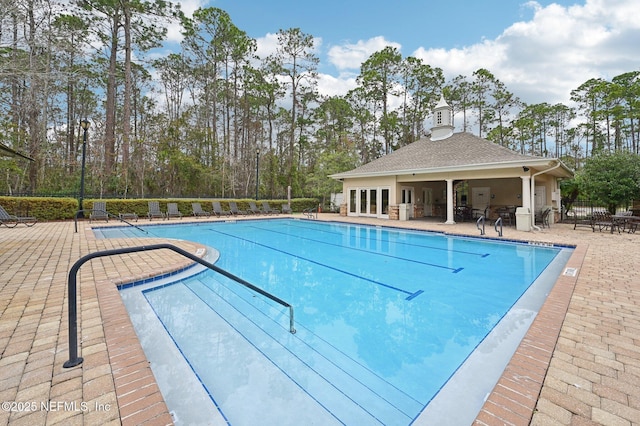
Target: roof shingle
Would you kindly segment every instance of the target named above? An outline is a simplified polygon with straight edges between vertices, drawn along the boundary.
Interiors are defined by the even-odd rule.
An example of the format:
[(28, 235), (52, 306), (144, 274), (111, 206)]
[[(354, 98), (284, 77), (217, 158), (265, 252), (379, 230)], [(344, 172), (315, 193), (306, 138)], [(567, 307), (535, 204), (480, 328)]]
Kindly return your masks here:
[(539, 160), (544, 160), (543, 157), (524, 155), (498, 145), (494, 143), (465, 132), (459, 132), (443, 140), (433, 141), (428, 138), (423, 138), (396, 151), (347, 172), (338, 174), (342, 177), (350, 175), (360, 175), (369, 173), (400, 172), (406, 170), (428, 169), (487, 164), (494, 164), (508, 162)]

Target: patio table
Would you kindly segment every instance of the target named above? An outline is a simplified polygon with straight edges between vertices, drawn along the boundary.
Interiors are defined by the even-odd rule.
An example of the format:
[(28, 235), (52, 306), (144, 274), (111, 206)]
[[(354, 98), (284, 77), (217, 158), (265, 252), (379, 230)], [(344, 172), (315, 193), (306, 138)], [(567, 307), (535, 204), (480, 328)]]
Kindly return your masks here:
[(612, 220), (613, 224), (611, 227), (611, 233), (613, 233), (614, 226), (618, 228), (618, 233), (622, 228), (622, 231), (627, 230), (628, 233), (635, 233), (637, 228), (640, 223), (640, 216), (624, 215), (622, 214), (612, 215)]

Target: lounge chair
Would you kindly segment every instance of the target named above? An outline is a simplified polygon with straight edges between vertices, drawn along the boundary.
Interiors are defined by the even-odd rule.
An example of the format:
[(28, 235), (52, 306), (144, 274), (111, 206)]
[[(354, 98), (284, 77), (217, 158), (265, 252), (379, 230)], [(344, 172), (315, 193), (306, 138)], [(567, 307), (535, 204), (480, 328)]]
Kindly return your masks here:
[(93, 203), (92, 210), (89, 217), (90, 223), (94, 220), (104, 220), (108, 223), (109, 217), (108, 213), (106, 209), (106, 202), (102, 201), (97, 201)]
[(234, 201), (230, 201), (229, 204), (230, 211), (232, 215), (246, 215), (247, 213), (247, 211), (238, 209), (237, 203)]
[(119, 213), (119, 217), (122, 221), (135, 220), (136, 222), (138, 221), (138, 217), (137, 213), (133, 212), (129, 212), (131, 213)]
[(262, 207), (262, 209), (265, 214), (279, 214), (280, 212), (280, 210), (274, 209), (272, 209), (267, 201), (262, 202), (263, 209)]
[(0, 207), (0, 225), (3, 225), (9, 228), (13, 228), (19, 224), (23, 224), (29, 227), (33, 226), (37, 222), (37, 218), (28, 216), (26, 217), (21, 217), (9, 214), (1, 205)]
[(264, 212), (259, 208), (257, 207), (255, 202), (249, 202), (249, 211), (254, 214), (261, 214)]
[(182, 220), (182, 214), (179, 210), (177, 204), (178, 203), (168, 203), (167, 205), (167, 209), (166, 218), (169, 219), (172, 217), (178, 217)]
[(148, 204), (148, 217), (150, 221), (154, 218), (160, 218), (164, 219), (165, 218), (165, 214), (160, 210), (159, 203), (158, 201), (149, 201)]
[(192, 203), (192, 208), (193, 216), (199, 217), (200, 216), (211, 216), (211, 212), (203, 210), (201, 204), (199, 203)]
[(293, 214), (293, 212), (291, 208), (288, 204), (283, 204), (282, 209), (282, 213), (287, 214)]
[(232, 212), (224, 210), (223, 209), (219, 201), (213, 201), (212, 204), (213, 209), (213, 213), (217, 216), (220, 217), (223, 215), (230, 216)]

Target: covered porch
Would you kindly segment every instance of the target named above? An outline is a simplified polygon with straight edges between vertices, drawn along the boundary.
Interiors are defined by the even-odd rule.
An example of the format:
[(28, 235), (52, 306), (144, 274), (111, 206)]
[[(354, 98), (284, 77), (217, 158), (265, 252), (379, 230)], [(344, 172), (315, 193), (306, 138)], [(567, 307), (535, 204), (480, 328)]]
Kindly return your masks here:
[(542, 165), (499, 167), (471, 170), (415, 172), (386, 176), (344, 179), (345, 202), (340, 211), (345, 216), (372, 217), (393, 220), (407, 220), (423, 218), (432, 218), (448, 224), (478, 219), (482, 215), (488, 220), (495, 220), (501, 216), (505, 225), (518, 225), (520, 230), (529, 230), (535, 226), (535, 214), (550, 207), (552, 213), (548, 222), (553, 223), (561, 208), (559, 178), (564, 177), (564, 170), (559, 162), (554, 164), (547, 161)]

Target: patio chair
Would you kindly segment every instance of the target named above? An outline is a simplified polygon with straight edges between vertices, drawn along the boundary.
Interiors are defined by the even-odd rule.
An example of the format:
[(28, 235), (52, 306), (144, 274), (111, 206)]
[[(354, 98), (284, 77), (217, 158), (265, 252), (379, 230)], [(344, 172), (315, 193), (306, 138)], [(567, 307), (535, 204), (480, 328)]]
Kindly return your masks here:
[(504, 207), (496, 210), (498, 217), (502, 218), (502, 223), (510, 226), (514, 224), (515, 222), (515, 207)]
[(609, 228), (612, 234), (616, 225), (612, 216), (609, 212), (598, 211), (593, 213), (593, 232), (597, 226), (600, 232)]
[(220, 202), (218, 201), (213, 201), (212, 204), (213, 209), (213, 213), (217, 216), (220, 217), (223, 215), (230, 216), (232, 212), (224, 210), (223, 209)]
[(262, 204), (263, 208), (262, 209), (265, 214), (279, 214), (280, 212), (280, 210), (276, 209), (272, 209), (267, 201), (263, 201)]
[(234, 201), (230, 201), (229, 204), (230, 211), (232, 215), (246, 215), (247, 213), (247, 211), (239, 209), (236, 202)]
[(160, 218), (164, 219), (165, 218), (165, 214), (160, 210), (159, 203), (158, 201), (149, 201), (148, 204), (148, 217), (150, 221), (154, 218)]
[(293, 212), (289, 204), (283, 204), (282, 209), (283, 210), (281, 210), (283, 214), (293, 214)]
[(106, 201), (97, 201), (93, 203), (92, 211), (89, 216), (90, 224), (94, 220), (103, 220), (107, 222), (109, 221), (109, 217), (108, 213), (106, 209)]
[(179, 211), (177, 203), (168, 203), (167, 206), (167, 211), (166, 216), (167, 220), (171, 218), (172, 217), (178, 217), (182, 219), (183, 214)]
[(254, 214), (261, 214), (264, 212), (259, 208), (258, 208), (255, 202), (249, 202), (249, 211)]
[(549, 207), (545, 209), (543, 209), (538, 213), (535, 216), (535, 222), (536, 224), (540, 224), (543, 228), (548, 227), (546, 228), (550, 228), (549, 216), (551, 212), (551, 208)]
[(24, 216), (26, 217), (21, 217), (9, 214), (1, 205), (0, 207), (0, 225), (3, 225), (9, 228), (13, 228), (19, 224), (23, 224), (29, 227), (33, 226), (37, 221), (36, 217)]
[(207, 217), (211, 216), (211, 212), (203, 210), (201, 204), (199, 203), (192, 203), (192, 210), (193, 216), (198, 217), (203, 216), (207, 216)]

